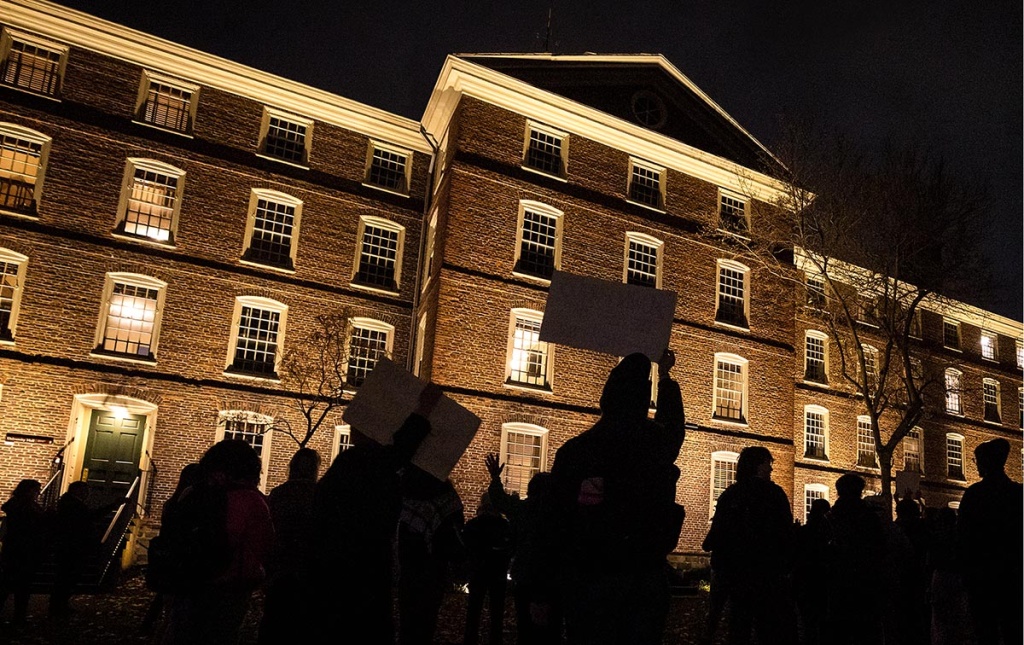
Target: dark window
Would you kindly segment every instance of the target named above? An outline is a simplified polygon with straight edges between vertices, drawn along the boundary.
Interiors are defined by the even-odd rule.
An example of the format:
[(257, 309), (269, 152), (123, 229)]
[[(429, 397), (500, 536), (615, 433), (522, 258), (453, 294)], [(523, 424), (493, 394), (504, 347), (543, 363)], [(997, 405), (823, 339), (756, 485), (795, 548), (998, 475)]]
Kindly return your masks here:
[(363, 237), (361, 242), (360, 263), (354, 281), (358, 283), (394, 291), (398, 289), (395, 276), (400, 234), (398, 230), (365, 224), (363, 232)]
[(249, 247), (243, 257), (245, 260), (292, 270), (294, 267), (291, 255), (295, 208), (291, 205), (259, 199), (255, 210), (252, 234)]
[(264, 154), (295, 163), (302, 164), (306, 162), (306, 147), (307, 125), (293, 122), (274, 116), (270, 116), (263, 150)]
[(525, 164), (529, 167), (553, 175), (560, 176), (564, 174), (562, 155), (562, 138), (531, 129)]
[(661, 173), (643, 166), (633, 165), (629, 191), (631, 200), (656, 208), (662, 208)]
[(275, 368), (280, 319), (280, 312), (247, 306), (243, 306), (239, 317), (237, 338), (234, 359), (229, 371), (254, 374), (276, 378)]
[(735, 233), (746, 234), (749, 229), (746, 214), (746, 206), (744, 201), (723, 194), (720, 198), (720, 226), (725, 230)]
[(406, 178), (407, 155), (393, 152), (374, 147), (369, 172), (368, 183), (392, 190), (402, 192), (407, 191)]
[(519, 258), (514, 268), (516, 272), (546, 279), (550, 279), (555, 269), (555, 255), (557, 240), (557, 230), (558, 220), (556, 216), (536, 212), (526, 209), (523, 214), (523, 218)]
[(384, 330), (354, 326), (352, 330), (349, 347), (349, 355), (346, 376), (346, 383), (353, 387), (360, 387), (367, 376), (374, 368), (381, 356), (387, 357), (388, 332)]

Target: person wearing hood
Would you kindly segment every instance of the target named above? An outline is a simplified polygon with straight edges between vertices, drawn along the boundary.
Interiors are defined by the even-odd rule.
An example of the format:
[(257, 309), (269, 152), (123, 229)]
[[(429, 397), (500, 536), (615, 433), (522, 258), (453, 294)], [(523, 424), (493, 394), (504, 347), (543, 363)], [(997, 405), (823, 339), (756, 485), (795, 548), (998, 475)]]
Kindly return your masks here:
[(562, 563), (557, 574), (562, 591), (568, 642), (592, 645), (620, 643), (640, 645), (661, 643), (669, 602), (666, 556), (676, 547), (685, 511), (676, 502), (676, 485), (680, 472), (675, 463), (685, 437), (685, 415), (679, 387), (669, 374), (676, 357), (667, 348), (658, 362), (659, 382), (655, 419), (649, 419), (651, 360), (638, 352), (625, 357), (609, 374), (600, 402), (602, 416), (593, 427), (568, 441), (557, 451), (551, 473), (553, 502), (558, 509), (552, 516), (559, 519), (552, 547), (559, 553), (552, 561)]

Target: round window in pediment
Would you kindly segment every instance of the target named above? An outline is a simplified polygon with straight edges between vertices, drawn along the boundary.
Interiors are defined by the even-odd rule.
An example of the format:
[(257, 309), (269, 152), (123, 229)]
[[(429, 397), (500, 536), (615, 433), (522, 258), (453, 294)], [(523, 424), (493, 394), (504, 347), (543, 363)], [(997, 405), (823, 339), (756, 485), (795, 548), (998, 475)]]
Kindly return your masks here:
[(642, 90), (632, 95), (631, 104), (633, 115), (637, 122), (646, 127), (652, 129), (657, 129), (664, 125), (666, 118), (666, 108), (664, 103), (660, 97), (649, 91)]

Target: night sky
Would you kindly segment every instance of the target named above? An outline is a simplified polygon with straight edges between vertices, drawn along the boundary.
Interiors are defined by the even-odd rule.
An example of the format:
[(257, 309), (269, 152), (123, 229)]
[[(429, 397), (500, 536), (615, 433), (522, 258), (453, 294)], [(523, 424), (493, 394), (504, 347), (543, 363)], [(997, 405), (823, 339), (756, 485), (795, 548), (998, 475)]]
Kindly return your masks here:
[[(957, 173), (988, 185), (993, 207), (987, 215), (987, 251), (996, 285), (993, 293), (974, 295), (972, 303), (1021, 321), (1024, 266), (1022, 130), (1022, 7), (1020, 1), (872, 0), (731, 0), (691, 2), (683, 0), (546, 0), (466, 1), (238, 0), (62, 0), (60, 4), (417, 120), (420, 118), (446, 54), (480, 52), (661, 53), (771, 150), (782, 122), (804, 119), (841, 131), (874, 148), (889, 136), (919, 140), (943, 155)], [(551, 39), (545, 43), (548, 8), (554, 6)]]

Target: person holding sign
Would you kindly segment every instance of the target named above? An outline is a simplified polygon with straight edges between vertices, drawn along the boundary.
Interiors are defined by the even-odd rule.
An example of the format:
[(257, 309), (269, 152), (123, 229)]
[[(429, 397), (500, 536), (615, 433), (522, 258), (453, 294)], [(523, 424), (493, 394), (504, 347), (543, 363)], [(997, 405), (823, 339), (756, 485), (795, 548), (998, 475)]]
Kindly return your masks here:
[(628, 355), (610, 372), (600, 400), (602, 416), (593, 427), (567, 442), (557, 451), (551, 473), (553, 501), (558, 510), (552, 516), (559, 518), (553, 548), (559, 552), (550, 561), (561, 563), (558, 574), (564, 603), (567, 634), (570, 644), (600, 645), (605, 644), (660, 645), (670, 599), (666, 557), (676, 546), (686, 512), (676, 501), (676, 485), (680, 472), (675, 463), (685, 437), (685, 416), (679, 386), (668, 374), (676, 361), (672, 350), (665, 350), (660, 359), (657, 411), (653, 420), (648, 418), (651, 360), (641, 352)]

